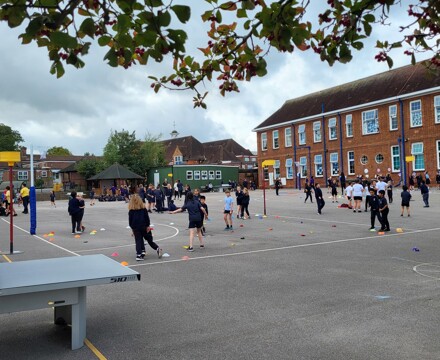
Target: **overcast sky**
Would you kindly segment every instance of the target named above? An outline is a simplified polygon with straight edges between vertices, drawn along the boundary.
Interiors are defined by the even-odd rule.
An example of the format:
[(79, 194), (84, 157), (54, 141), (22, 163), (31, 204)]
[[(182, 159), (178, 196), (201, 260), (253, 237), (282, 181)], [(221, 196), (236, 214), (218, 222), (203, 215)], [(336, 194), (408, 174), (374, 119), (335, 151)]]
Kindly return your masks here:
[[(191, 135), (203, 142), (231, 138), (252, 151), (256, 151), (256, 135), (252, 130), (280, 107), (286, 100), (388, 70), (386, 63), (377, 63), (374, 58), (378, 51), (374, 46), (376, 39), (385, 34), (396, 39), (401, 37), (396, 30), (400, 20), (408, 21), (404, 5), (392, 20), (393, 26), (377, 29), (362, 51), (356, 53), (353, 61), (349, 64), (330, 67), (311, 52), (304, 53), (297, 51), (293, 54), (271, 53), (268, 76), (240, 84), (241, 93), (230, 93), (224, 98), (217, 92), (218, 84), (207, 84), (206, 90), (210, 92), (207, 99), (208, 110), (193, 109), (192, 92), (160, 90), (156, 95), (150, 87), (149, 75), (162, 75), (169, 73), (162, 66), (151, 63), (153, 67), (135, 66), (128, 70), (111, 68), (102, 60), (104, 52), (97, 45), (92, 46), (89, 55), (84, 58), (86, 65), (81, 71), (66, 65), (66, 73), (60, 80), (49, 73), (50, 64), (45, 48), (39, 49), (35, 44), (21, 45), (17, 37), (21, 31), (9, 29), (4, 23), (0, 23), (0, 122), (20, 132), (28, 149), (32, 144), (36, 152), (44, 151), (53, 146), (64, 146), (77, 156), (86, 152), (101, 155), (111, 131), (135, 131), (138, 139), (143, 139), (147, 133), (167, 139), (174, 126), (181, 136)], [(205, 46), (208, 39), (201, 36), (207, 32), (203, 27), (208, 25), (193, 21), (189, 31), (191, 39), (187, 49)], [(393, 53), (396, 67), (409, 64), (409, 58), (401, 55), (404, 51), (399, 49)], [(192, 18), (198, 20), (198, 11), (194, 7)]]

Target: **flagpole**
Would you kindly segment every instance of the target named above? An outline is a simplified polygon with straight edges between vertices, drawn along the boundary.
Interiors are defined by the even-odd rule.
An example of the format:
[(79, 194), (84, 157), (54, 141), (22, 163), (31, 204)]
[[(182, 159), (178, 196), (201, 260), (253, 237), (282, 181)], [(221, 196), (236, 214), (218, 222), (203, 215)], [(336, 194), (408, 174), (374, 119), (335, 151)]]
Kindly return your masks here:
[(34, 170), (33, 145), (31, 145), (30, 158), (31, 183), (30, 192), (30, 232), (31, 236), (36, 234), (36, 227), (37, 223), (36, 218), (36, 192), (34, 184)]

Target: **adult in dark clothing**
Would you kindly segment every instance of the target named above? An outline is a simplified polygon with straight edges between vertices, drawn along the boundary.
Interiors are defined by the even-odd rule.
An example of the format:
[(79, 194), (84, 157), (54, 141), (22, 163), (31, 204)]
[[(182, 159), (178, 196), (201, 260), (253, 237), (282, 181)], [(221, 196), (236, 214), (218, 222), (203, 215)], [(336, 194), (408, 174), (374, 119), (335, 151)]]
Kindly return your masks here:
[(389, 209), (387, 201), (385, 197), (385, 190), (381, 190), (378, 192), (379, 200), (379, 204), (380, 220), (382, 225), (381, 230), (382, 231), (390, 231), (390, 226), (388, 221), (388, 217)]
[(341, 172), (340, 176), (340, 180), (341, 190), (342, 195), (344, 194), (344, 190), (346, 187), (346, 178), (344, 172)]
[(151, 232), (149, 215), (147, 210), (142, 200), (139, 195), (132, 195), (130, 199), (128, 208), (129, 208), (128, 216), (129, 218), (129, 225), (132, 230), (133, 235), (135, 239), (136, 247), (136, 261), (140, 261), (144, 260), (145, 254), (145, 245), (144, 240), (147, 241), (151, 248), (156, 251), (159, 258), (163, 257), (162, 256), (162, 249), (153, 241), (153, 237)]
[(207, 219), (207, 214), (200, 201), (196, 200), (191, 192), (186, 193), (186, 201), (184, 205), (179, 209), (170, 212), (170, 214), (173, 214), (187, 210), (189, 217), (189, 223), (188, 227), (190, 231), (189, 246), (187, 250), (190, 252), (194, 251), (193, 246), (193, 240), (195, 232), (197, 232), (201, 248), (204, 248), (204, 244), (202, 234), (203, 220), (203, 216)]
[(310, 202), (313, 203), (312, 199), (312, 195), (311, 192), (312, 188), (310, 184), (308, 182), (305, 186), (304, 193), (306, 194), (306, 198), (305, 198), (304, 202), (305, 204), (307, 200), (310, 196)]
[(319, 183), (316, 183), (315, 188), (315, 197), (317, 204), (318, 210), (318, 214), (322, 215), (321, 214), (321, 212), (324, 206), (325, 206), (325, 202), (323, 196), (322, 191), (320, 187)]
[(278, 197), (279, 193), (279, 189), (281, 185), (281, 183), (280, 179), (276, 179), (275, 182), (275, 188), (276, 194)]
[(424, 207), (429, 207), (429, 189), (425, 182), (422, 180), (420, 184), (420, 189), (424, 203), (425, 204)]
[(71, 197), (68, 203), (68, 212), (71, 217), (72, 230), (72, 234), (79, 233), (81, 232), (81, 223), (80, 225), (82, 211), (81, 208), (79, 200), (78, 200), (76, 191), (72, 191), (71, 193)]
[[(374, 188), (370, 188), (369, 191), (370, 193), (369, 198), (369, 202), (371, 218), (371, 224), (370, 231), (374, 231), (375, 229), (375, 222), (376, 216), (378, 219), (380, 223), (381, 219), (379, 212), (379, 199), (375, 192)], [(382, 226), (383, 228), (382, 224), (381, 222), (381, 228)]]

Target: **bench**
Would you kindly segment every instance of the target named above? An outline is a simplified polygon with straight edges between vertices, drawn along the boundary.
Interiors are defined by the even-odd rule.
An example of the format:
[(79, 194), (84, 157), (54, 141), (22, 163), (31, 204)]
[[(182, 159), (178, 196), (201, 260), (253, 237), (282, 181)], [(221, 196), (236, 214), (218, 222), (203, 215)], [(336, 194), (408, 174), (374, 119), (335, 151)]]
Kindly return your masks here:
[(0, 264), (0, 314), (47, 308), (54, 308), (54, 324), (71, 324), (71, 349), (75, 350), (83, 347), (86, 336), (86, 287), (92, 285), (119, 283), (140, 280), (140, 274), (101, 254), (93, 255), (34, 260)]

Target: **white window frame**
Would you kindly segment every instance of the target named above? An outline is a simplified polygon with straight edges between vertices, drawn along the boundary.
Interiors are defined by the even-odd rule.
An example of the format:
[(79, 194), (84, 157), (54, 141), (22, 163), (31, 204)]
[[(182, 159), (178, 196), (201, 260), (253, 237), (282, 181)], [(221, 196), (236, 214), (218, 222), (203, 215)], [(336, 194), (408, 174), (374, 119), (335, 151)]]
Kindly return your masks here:
[(279, 147), (279, 130), (274, 130), (272, 133), (272, 139), (273, 145), (273, 149), (278, 149)]
[(321, 121), (317, 121), (313, 123), (313, 129), (314, 139), (314, 143), (317, 143), (322, 141), (321, 123)]
[[(401, 163), (400, 154), (400, 146), (398, 145), (395, 145), (391, 146), (391, 168), (393, 173), (396, 172), (400, 172)], [(398, 159), (397, 164), (398, 162), (398, 168), (395, 167), (395, 159)], [(397, 149), (397, 154), (394, 154), (394, 149)]]
[[(355, 175), (355, 158), (354, 151), (347, 151), (348, 175)], [(350, 170), (353, 169), (352, 171)]]
[(398, 130), (397, 108), (397, 105), (390, 105), (389, 108), (389, 127), (390, 131), (394, 131)]
[(300, 168), (300, 174), (301, 178), (307, 178), (307, 158), (306, 156), (302, 156), (301, 158), (300, 156), (300, 162), (299, 160)]
[(440, 124), (440, 95), (434, 97), (434, 114), (435, 122), (436, 124)]
[(298, 126), (298, 133), (299, 141), (299, 145), (305, 145), (306, 143), (306, 137), (305, 128), (305, 124), (302, 124)]
[(208, 175), (209, 180), (215, 180), (215, 171), (213, 170), (209, 170)]
[(208, 180), (208, 174), (207, 170), (202, 170), (201, 173), (201, 180)]
[[(418, 142), (416, 143), (412, 143), (411, 146), (411, 153), (415, 158), (415, 160), (413, 162), (413, 171), (424, 171), (425, 169), (424, 149), (424, 147), (423, 142)], [(423, 168), (420, 168), (416, 167), (418, 156), (422, 156), (423, 162)], [(415, 145), (421, 145), (421, 151), (415, 151)]]
[[(421, 127), (423, 124), (422, 108), (422, 104), (421, 100), (415, 100), (410, 102), (410, 126), (411, 128), (416, 127)], [(418, 109), (413, 109), (413, 107), (417, 104), (419, 104)], [(418, 121), (419, 119), (416, 117), (420, 116), (420, 122), (419, 124), (414, 122), (417, 120), (417, 123)]]
[(17, 174), (17, 180), (21, 181), (28, 180), (28, 175), (29, 177), (28, 171), (18, 171)]
[(286, 168), (286, 179), (292, 179), (294, 178), (293, 163), (293, 159), (291, 158), (287, 159), (286, 160), (285, 166)]
[[(362, 134), (365, 135), (375, 134), (379, 133), (379, 129), (378, 110), (376, 109), (372, 110), (369, 110), (362, 112)], [(374, 122), (376, 131), (372, 132), (374, 131), (369, 132), (368, 129), (368, 123), (370, 122)], [(372, 116), (371, 118), (371, 114), (375, 117), (373, 118)]]
[(285, 147), (292, 147), (292, 131), (291, 127), (287, 127), (286, 129), (285, 127)]
[(346, 125), (346, 138), (353, 137), (353, 127), (352, 114), (350, 114), (346, 115), (345, 123)]
[(186, 173), (186, 180), (193, 180), (193, 171), (189, 170), (187, 170)]
[(318, 154), (314, 156), (315, 172), (315, 177), (323, 177), (323, 165), (322, 167), (323, 158), (321, 154)]
[(220, 170), (216, 170), (215, 175), (216, 173), (216, 180), (221, 180), (222, 178), (222, 171)]
[(183, 156), (181, 155), (177, 156), (174, 156), (174, 164), (177, 165), (183, 164)]
[(267, 144), (267, 133), (265, 132), (263, 133), (261, 133), (261, 149), (262, 151), (266, 151), (268, 149)]
[(41, 179), (42, 178), (46, 178), (48, 177), (48, 173), (47, 170), (42, 170), (40, 174)]
[(337, 119), (335, 118), (330, 118), (328, 123), (329, 133), (329, 140), (336, 140), (337, 138)]
[(275, 160), (275, 162), (273, 166), (274, 179), (278, 179), (280, 176), (280, 160)]
[(329, 160), (330, 158), (330, 165), (331, 174), (332, 176), (336, 176), (339, 175), (339, 157), (337, 152), (333, 152), (335, 153), (330, 153)]

